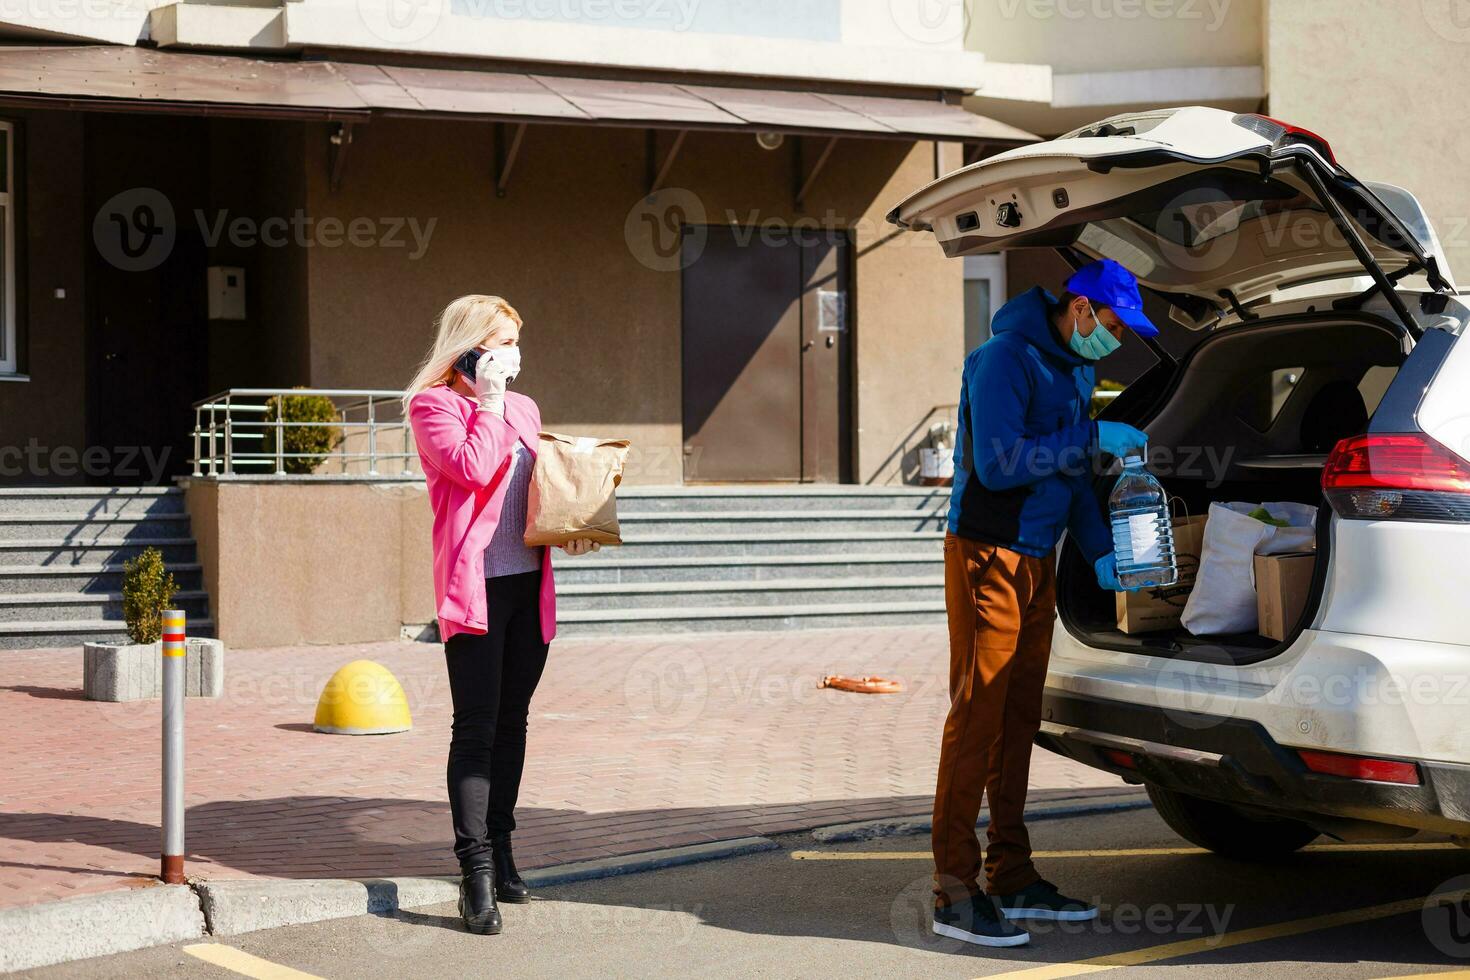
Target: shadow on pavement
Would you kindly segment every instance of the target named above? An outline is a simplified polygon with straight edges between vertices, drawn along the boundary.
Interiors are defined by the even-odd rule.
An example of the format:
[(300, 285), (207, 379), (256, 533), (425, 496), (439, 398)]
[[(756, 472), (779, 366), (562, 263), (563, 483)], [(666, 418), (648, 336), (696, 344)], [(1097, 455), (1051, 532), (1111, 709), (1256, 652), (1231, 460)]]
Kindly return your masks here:
[[(641, 916), (668, 910), (694, 916), (701, 926), (761, 936), (834, 939), (1025, 963), (1061, 963), (1190, 940), (1404, 900), (1413, 908), (1327, 929), (1288, 933), (1264, 941), (1195, 952), (1213, 964), (1266, 962), (1460, 964), (1470, 955), (1470, 935), (1454, 950), (1433, 939), (1421, 902), (1470, 870), (1470, 853), (1452, 850), (1306, 851), (1270, 865), (1252, 865), (1210, 854), (1162, 854), (1131, 857), (1045, 858), (1046, 849), (1186, 848), (1151, 810), (1130, 814), (1086, 816), (1034, 825), (1039, 871), (1069, 892), (1099, 903), (1102, 915), (1091, 923), (1028, 923), (1031, 945), (1003, 950), (978, 947), (935, 936), (931, 929), (932, 892), (927, 837), (891, 838), (820, 850), (831, 852), (913, 852), (913, 859), (794, 860), (789, 851), (763, 853), (729, 861), (545, 889), (539, 899), (583, 906), (571, 919), (594, 923), (638, 922)], [(1129, 842), (1141, 820), (1156, 831), (1146, 843)], [(818, 849), (808, 838), (792, 839), (791, 848)], [(514, 924), (515, 909), (507, 913), (507, 930)]]

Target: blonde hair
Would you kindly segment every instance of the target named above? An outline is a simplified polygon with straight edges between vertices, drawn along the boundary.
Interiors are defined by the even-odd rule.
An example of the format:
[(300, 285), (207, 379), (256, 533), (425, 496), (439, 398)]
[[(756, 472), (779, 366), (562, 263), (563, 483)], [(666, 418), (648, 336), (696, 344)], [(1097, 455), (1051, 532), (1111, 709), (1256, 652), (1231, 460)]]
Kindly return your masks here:
[(518, 332), (522, 325), (521, 316), (503, 297), (486, 295), (465, 295), (451, 302), (438, 317), (435, 340), (405, 392), (402, 400), (404, 417), (408, 415), (411, 400), (417, 394), (439, 383), (451, 383), (455, 374), (454, 363), (464, 352), (478, 346), (489, 346), (513, 328)]

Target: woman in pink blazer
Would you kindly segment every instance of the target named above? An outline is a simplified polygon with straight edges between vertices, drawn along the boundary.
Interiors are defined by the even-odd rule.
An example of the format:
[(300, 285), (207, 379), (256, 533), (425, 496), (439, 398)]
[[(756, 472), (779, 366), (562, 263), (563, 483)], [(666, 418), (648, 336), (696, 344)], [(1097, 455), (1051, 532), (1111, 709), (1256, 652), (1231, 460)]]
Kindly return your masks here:
[[(510, 840), (525, 754), (529, 703), (539, 681), (555, 631), (555, 593), (549, 549), (524, 545), (527, 488), (535, 456), (541, 419), (532, 398), (505, 388), (520, 372), (520, 315), (501, 297), (470, 295), (451, 302), (439, 319), (435, 342), (405, 396), (405, 412), (412, 426), (434, 516), (432, 534), (436, 612), (445, 652), (454, 711), (446, 779), (461, 871), (459, 910), (469, 931), (496, 935), (503, 925), (497, 902), (529, 902), (529, 891), (515, 869)], [(472, 378), (455, 368), (455, 363), (468, 351), (479, 351)], [(597, 548), (596, 543), (580, 539), (563, 547), (574, 556)]]

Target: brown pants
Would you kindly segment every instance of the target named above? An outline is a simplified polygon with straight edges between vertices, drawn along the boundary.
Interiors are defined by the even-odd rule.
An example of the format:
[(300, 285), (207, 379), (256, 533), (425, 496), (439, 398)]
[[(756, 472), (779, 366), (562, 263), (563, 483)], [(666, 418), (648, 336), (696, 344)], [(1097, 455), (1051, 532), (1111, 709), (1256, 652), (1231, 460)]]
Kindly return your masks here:
[(950, 640), (950, 708), (944, 727), (933, 816), (932, 844), (935, 863), (935, 895), (938, 904), (960, 901), (980, 890), (981, 849), (974, 829), (984, 795), (988, 795), (990, 817), (984, 869), (990, 894), (1008, 894), (1018, 891), (1039, 878), (1031, 860), (1031, 848), (1023, 817), (1027, 791), (1032, 740), (1039, 729), (1042, 697), (1055, 617), (1055, 557), (1037, 558), (949, 533), (944, 539), (945, 591)]

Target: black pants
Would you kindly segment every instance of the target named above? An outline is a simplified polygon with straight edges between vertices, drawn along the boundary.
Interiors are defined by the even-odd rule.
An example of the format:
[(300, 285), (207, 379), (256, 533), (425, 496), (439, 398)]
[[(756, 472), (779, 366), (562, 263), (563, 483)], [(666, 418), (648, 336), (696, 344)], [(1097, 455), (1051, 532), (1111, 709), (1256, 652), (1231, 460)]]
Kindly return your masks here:
[(524, 764), (529, 704), (545, 666), (549, 646), (542, 641), (539, 608), (541, 571), (487, 578), (488, 632), (484, 634), (457, 633), (444, 644), (453, 706), (452, 734), (447, 767), (448, 792), (455, 833), (455, 853), (464, 869), (490, 851), (490, 838), (515, 829), (514, 811)]

